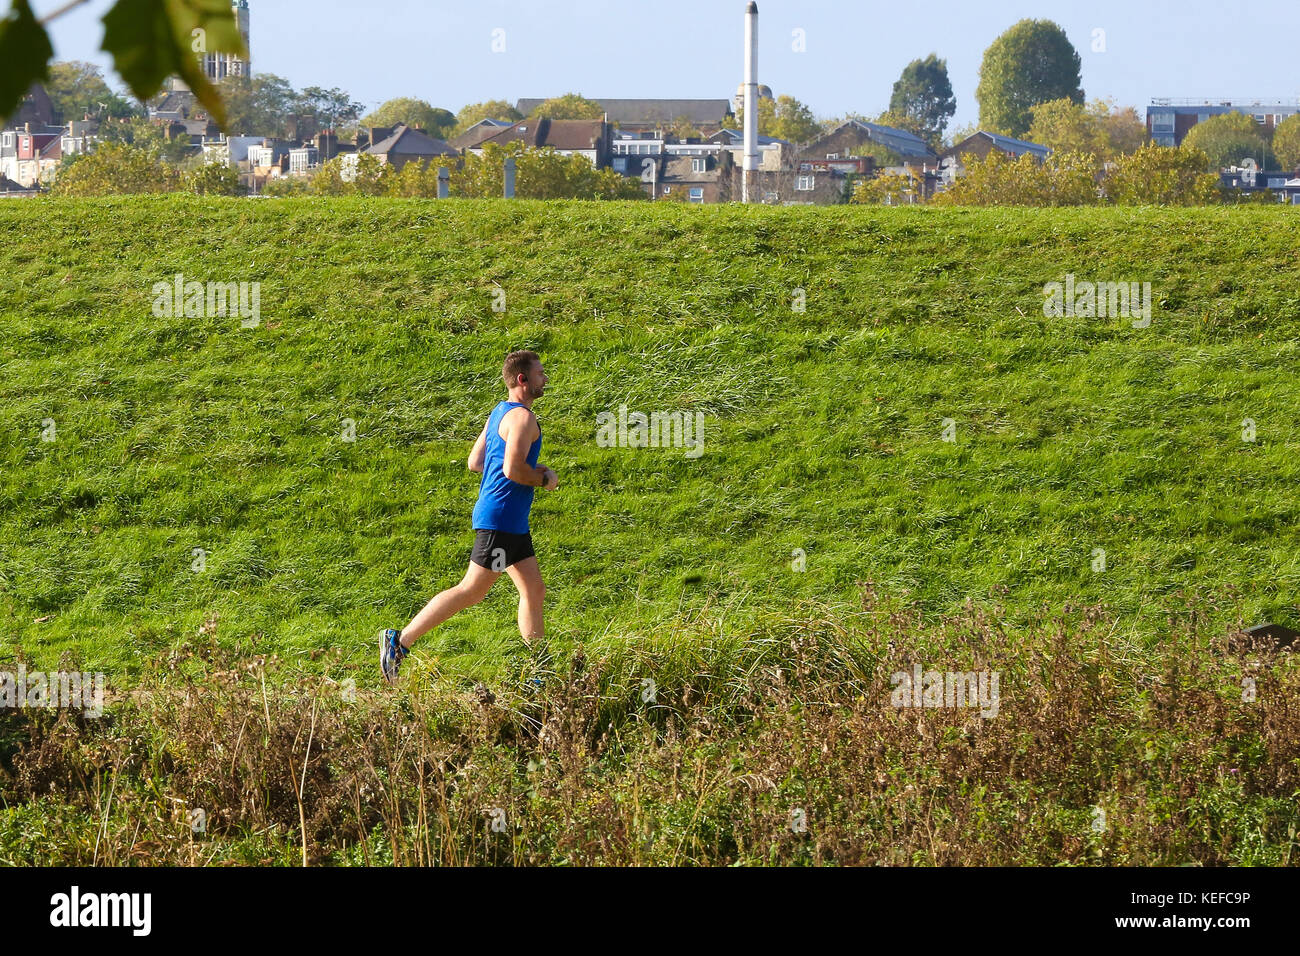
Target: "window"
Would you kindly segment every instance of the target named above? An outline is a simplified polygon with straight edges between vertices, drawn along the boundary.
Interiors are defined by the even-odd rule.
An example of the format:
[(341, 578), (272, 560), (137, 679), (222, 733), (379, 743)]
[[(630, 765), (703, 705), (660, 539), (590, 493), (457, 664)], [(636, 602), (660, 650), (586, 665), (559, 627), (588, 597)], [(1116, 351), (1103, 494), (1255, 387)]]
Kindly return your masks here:
[(706, 171), (706, 160), (703, 158), (692, 158), (692, 171), (697, 173)]
[(1153, 133), (1174, 133), (1174, 115), (1172, 111), (1151, 111), (1150, 115)]
[(1257, 123), (1263, 125), (1266, 121), (1266, 114), (1254, 114), (1254, 118)]
[(613, 166), (614, 170), (621, 173), (625, 173), (627, 168), (627, 157), (620, 157), (613, 160)]
[(1209, 118), (1210, 114), (1206, 113), (1198, 113), (1197, 116), (1197, 123), (1202, 123), (1206, 122)]
[(13, 147), (15, 142), (15, 134), (11, 132), (3, 132), (3, 138), (0, 142), (4, 147)]
[(815, 186), (815, 175), (801, 175), (796, 178), (796, 183), (795, 187), (797, 191), (812, 191)]
[(1286, 181), (1284, 177), (1282, 178), (1268, 178), (1268, 189), (1277, 189), (1284, 188)]
[(825, 155), (827, 160), (837, 160), (840, 158), (839, 153), (829, 153)]
[(703, 203), (703, 187), (695, 187), (690, 189), (689, 196), (689, 201), (693, 203)]

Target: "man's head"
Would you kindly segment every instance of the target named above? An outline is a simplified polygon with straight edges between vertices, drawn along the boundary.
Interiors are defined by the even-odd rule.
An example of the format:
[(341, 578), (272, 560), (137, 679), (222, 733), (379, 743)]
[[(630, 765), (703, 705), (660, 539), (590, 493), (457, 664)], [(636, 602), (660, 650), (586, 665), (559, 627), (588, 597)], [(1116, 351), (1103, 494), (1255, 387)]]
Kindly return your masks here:
[(526, 397), (529, 402), (542, 396), (547, 379), (539, 357), (534, 351), (521, 350), (512, 352), (506, 357), (503, 367), (503, 377), (512, 399), (519, 400)]

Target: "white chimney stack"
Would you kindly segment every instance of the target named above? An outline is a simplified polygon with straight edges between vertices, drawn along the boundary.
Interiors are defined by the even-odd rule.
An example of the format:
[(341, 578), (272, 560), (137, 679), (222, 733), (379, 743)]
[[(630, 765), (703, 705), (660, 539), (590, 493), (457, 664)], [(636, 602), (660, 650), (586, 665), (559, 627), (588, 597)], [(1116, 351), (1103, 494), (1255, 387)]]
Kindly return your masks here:
[(757, 135), (759, 109), (758, 104), (758, 7), (754, 0), (749, 1), (745, 17), (745, 47), (743, 124), (744, 152), (742, 182), (742, 201), (748, 203), (752, 174), (759, 169), (759, 157)]

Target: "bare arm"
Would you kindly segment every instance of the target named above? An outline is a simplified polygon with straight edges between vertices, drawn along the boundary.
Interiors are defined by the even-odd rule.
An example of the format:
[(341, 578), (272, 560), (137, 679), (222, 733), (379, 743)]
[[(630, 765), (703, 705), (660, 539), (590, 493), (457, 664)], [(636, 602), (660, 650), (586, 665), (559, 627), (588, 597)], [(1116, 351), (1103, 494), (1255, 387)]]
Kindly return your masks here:
[(513, 409), (506, 415), (504, 421), (506, 444), (503, 466), (505, 477), (515, 483), (536, 487), (546, 486), (552, 473), (548, 468), (530, 466), (527, 461), (528, 450), (541, 433), (531, 412), (523, 409)]
[(482, 473), (484, 469), (487, 433), (487, 425), (485, 425), (473, 446), (467, 462), (468, 469), (474, 472)]

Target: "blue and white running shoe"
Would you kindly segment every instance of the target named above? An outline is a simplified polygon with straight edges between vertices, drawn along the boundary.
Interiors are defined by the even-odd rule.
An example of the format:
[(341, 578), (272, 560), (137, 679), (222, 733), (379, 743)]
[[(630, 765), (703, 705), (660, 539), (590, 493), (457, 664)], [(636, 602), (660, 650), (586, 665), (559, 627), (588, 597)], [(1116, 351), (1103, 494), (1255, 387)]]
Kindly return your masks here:
[(382, 629), (378, 634), (380, 650), (380, 667), (384, 678), (390, 685), (396, 681), (400, 664), (409, 651), (400, 644), (400, 630), (390, 629)]

